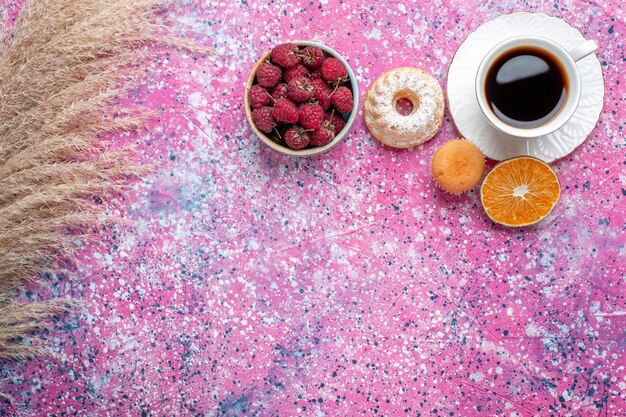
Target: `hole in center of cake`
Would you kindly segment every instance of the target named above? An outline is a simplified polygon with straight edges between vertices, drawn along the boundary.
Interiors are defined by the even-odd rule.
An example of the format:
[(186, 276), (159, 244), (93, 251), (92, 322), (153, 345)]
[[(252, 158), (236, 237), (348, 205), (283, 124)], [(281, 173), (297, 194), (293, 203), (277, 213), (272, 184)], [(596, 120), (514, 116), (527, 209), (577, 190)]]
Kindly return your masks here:
[(393, 107), (397, 113), (403, 116), (408, 116), (412, 114), (416, 111), (419, 106), (419, 99), (415, 93), (407, 89), (399, 91), (394, 95), (393, 102)]
[(400, 98), (395, 104), (395, 108), (398, 113), (403, 116), (407, 116), (412, 113), (413, 109), (413, 105), (411, 101), (409, 99), (405, 98)]

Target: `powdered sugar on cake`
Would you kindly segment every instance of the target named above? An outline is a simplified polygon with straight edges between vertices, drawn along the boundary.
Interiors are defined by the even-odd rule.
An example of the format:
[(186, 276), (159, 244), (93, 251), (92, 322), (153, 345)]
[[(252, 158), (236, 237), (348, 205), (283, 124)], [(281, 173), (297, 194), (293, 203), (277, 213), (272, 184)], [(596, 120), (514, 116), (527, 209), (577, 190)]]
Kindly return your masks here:
[[(418, 68), (402, 67), (387, 72), (377, 79), (367, 93), (364, 104), (365, 120), (369, 130), (375, 138), (387, 145), (400, 148), (405, 148), (418, 145), (432, 138), (437, 132), (441, 126), (444, 109), (444, 100), (441, 88), (435, 79), (428, 74)], [(402, 98), (410, 100), (413, 104), (413, 111), (408, 115), (404, 116), (396, 110), (395, 103)]]

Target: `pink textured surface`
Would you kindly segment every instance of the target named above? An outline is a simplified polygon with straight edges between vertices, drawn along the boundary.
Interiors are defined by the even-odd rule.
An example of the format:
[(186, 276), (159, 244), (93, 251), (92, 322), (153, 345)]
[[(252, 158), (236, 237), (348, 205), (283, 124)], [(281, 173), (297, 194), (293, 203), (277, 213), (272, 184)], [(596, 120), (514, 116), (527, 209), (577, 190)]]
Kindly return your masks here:
[[(138, 140), (141, 159), (157, 165), (156, 171), (136, 186), (123, 206), (128, 223), (105, 230), (99, 241), (83, 247), (76, 270), (69, 276), (54, 276), (20, 296), (32, 300), (71, 296), (85, 302), (80, 314), (62, 318), (45, 338), (55, 356), (1, 367), (4, 389), (16, 399), (16, 408), (4, 408), (0, 415), (157, 416), (197, 415), (254, 416), (429, 416), (626, 416), (626, 292), (624, 249), (626, 187), (624, 141), (625, 102), (624, 9), (621, 1), (482, 2), (477, 0), (387, 3), (352, 1), (274, 2), (179, 2), (168, 9), (183, 31), (223, 52), (220, 58), (193, 57), (177, 51), (155, 57), (144, 87), (132, 95), (136, 102), (149, 102), (165, 109), (157, 123)], [(245, 120), (242, 98), (246, 77), (255, 60), (275, 44), (294, 38), (324, 42), (345, 56), (356, 73), (362, 97), (369, 84), (385, 70), (404, 65), (419, 66), (433, 74), (443, 85), (450, 60), (462, 40), (482, 23), (501, 14), (522, 10), (542, 12), (561, 17), (598, 43), (606, 84), (605, 106), (599, 124), (582, 147), (552, 165), (561, 180), (563, 197), (549, 218), (534, 227), (514, 231), (492, 224), (481, 209), (477, 190), (461, 196), (444, 195), (435, 185), (429, 173), (429, 162), (437, 147), (457, 135), (447, 113), (442, 132), (429, 143), (409, 152), (381, 147), (366, 131), (361, 112), (347, 139), (327, 154), (308, 159), (295, 159), (277, 154), (254, 137)]]

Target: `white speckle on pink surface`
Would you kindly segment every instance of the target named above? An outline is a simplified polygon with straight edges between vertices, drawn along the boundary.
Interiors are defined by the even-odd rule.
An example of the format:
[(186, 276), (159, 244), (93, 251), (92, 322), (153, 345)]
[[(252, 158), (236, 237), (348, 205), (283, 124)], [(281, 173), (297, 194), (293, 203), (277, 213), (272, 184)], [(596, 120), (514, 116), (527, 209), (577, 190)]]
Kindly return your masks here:
[(368, 35), (367, 34), (366, 39), (370, 39), (381, 40), (382, 36), (382, 33), (380, 29), (376, 27), (374, 28), (372, 28)]

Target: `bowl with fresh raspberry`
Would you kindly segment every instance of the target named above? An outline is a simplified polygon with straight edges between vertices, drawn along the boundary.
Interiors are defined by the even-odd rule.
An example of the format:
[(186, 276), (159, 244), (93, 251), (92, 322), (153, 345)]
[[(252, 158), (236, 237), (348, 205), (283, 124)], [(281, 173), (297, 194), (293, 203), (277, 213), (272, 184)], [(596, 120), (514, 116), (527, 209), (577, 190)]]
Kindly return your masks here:
[(273, 149), (284, 154), (296, 156), (309, 156), (319, 154), (329, 150), (343, 140), (355, 119), (358, 107), (358, 88), (354, 74), (347, 62), (336, 51), (319, 43), (307, 41), (294, 41), (275, 46), (260, 59), (253, 68), (246, 84), (245, 100), (245, 111), (252, 130), (264, 143)]

